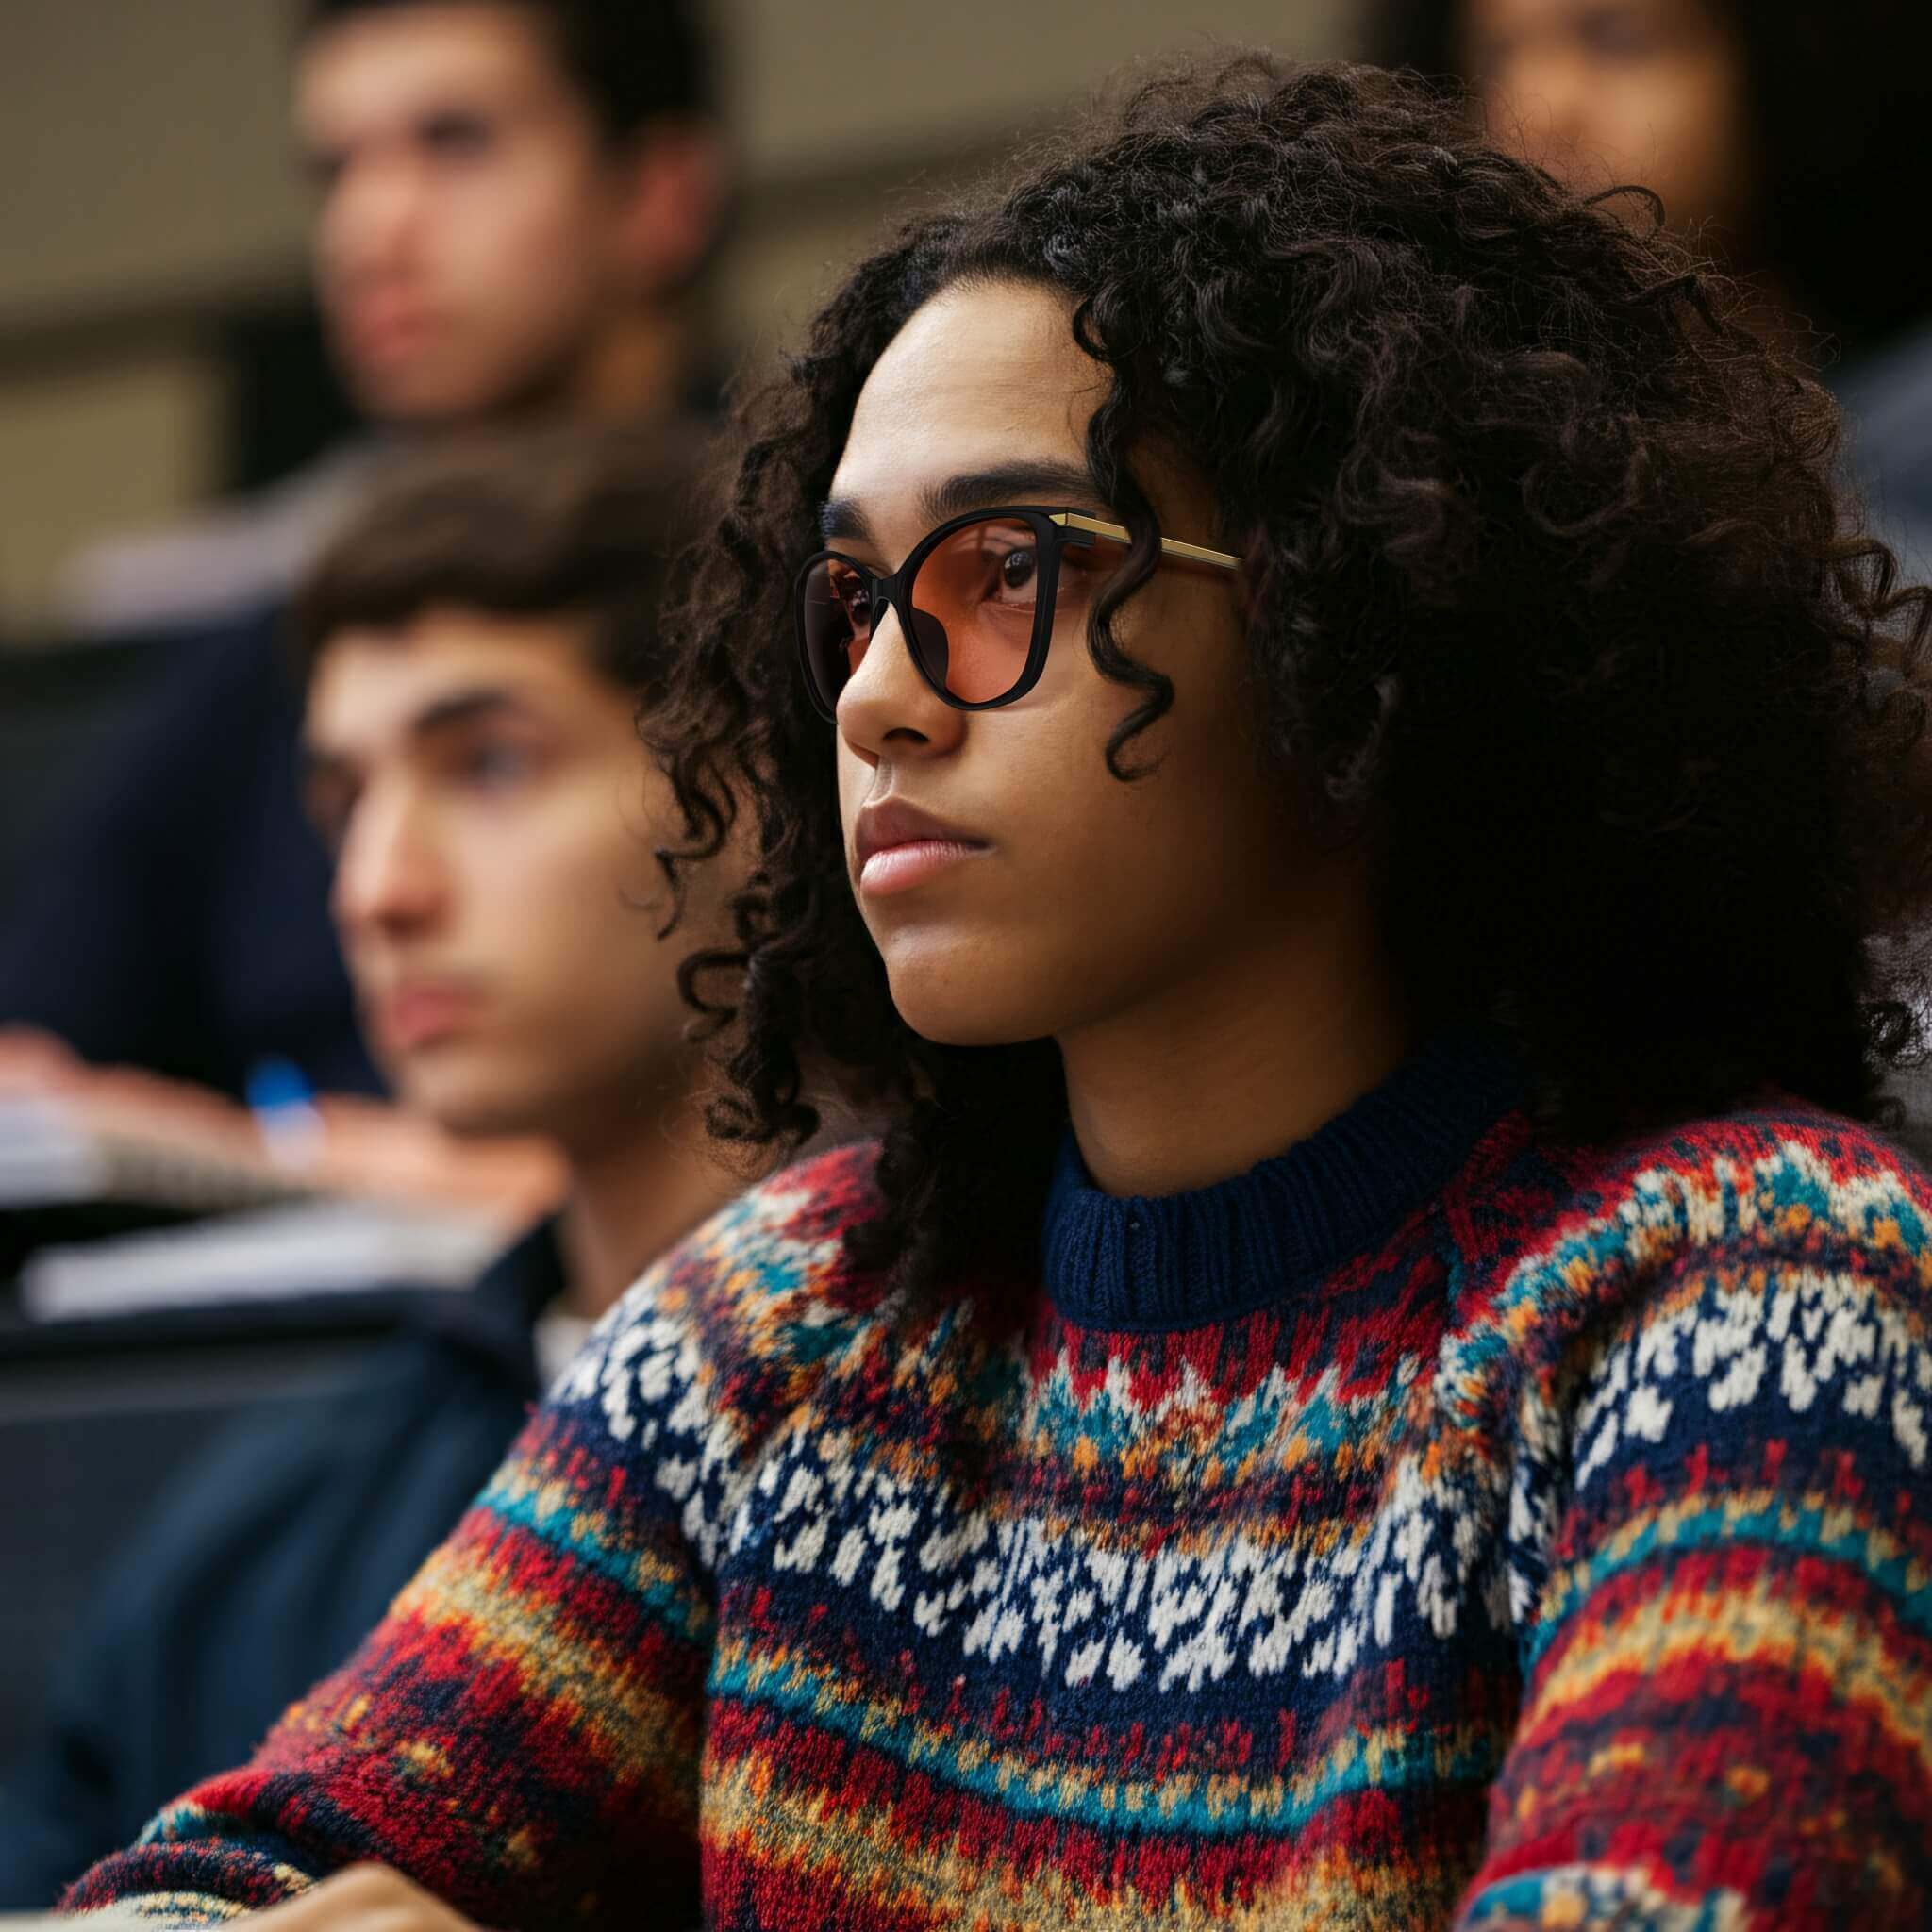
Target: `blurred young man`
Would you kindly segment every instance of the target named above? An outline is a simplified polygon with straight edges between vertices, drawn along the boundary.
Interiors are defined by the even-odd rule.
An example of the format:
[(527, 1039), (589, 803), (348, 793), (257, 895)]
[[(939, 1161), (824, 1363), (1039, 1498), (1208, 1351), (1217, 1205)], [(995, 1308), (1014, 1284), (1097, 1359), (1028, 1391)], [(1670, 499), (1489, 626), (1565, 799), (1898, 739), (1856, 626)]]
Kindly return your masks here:
[(333, 906), (375, 1055), (400, 1097), (456, 1133), (545, 1133), (565, 1150), (569, 1195), (561, 1215), (504, 1257), (469, 1297), (433, 1297), (417, 1332), (392, 1344), (355, 1390), (230, 1434), (191, 1475), (99, 1597), (100, 1610), (62, 1672), (41, 1741), (0, 1793), (0, 1909), (40, 1907), (191, 1779), (243, 1756), (282, 1707), (344, 1656), (484, 1482), (541, 1387), (645, 1261), (730, 1197), (741, 1183), (708, 1156), (695, 1099), (700, 1050), (687, 1043), (675, 972), (690, 937), (658, 941), (666, 904), (652, 847), (676, 830), (668, 791), (640, 748), (634, 716), (656, 696), (651, 614), (675, 520), (688, 506), (690, 464), (654, 437), (579, 441), (554, 434), (420, 464), (372, 500), (320, 566), (297, 611), (308, 688), (303, 737), (309, 802), (336, 855)]
[(298, 70), (296, 125), (320, 197), (315, 231), (315, 285), (343, 369), (361, 405), (379, 421), (436, 425), (532, 404), (634, 411), (666, 405), (684, 386), (691, 351), (686, 293), (712, 239), (721, 180), (718, 134), (701, 110), (704, 86), (686, 25), (661, 8), (532, 7), (527, 0), (462, 0), (435, 5), (320, 0)]
[(0, 1020), (57, 1034), (89, 1060), (135, 1064), (238, 1096), (260, 1058), (294, 1060), (318, 1089), (374, 1088), (325, 911), (326, 865), (295, 808), (295, 717), (269, 641), (289, 588), (395, 447), (501, 419), (571, 416), (640, 422), (687, 409), (710, 363), (702, 327), (703, 272), (718, 234), (726, 175), (706, 40), (688, 0), (314, 0), (305, 14), (292, 74), (296, 143), (318, 187), (313, 246), (317, 294), (344, 379), (380, 433), (308, 475), (197, 526), (101, 551), (81, 569), (71, 615), (82, 630), (165, 629), (176, 665), (152, 715), (75, 796), (48, 850), (0, 924)]
[[(315, 293), (341, 376), (360, 411), (394, 440), (537, 410), (646, 417), (684, 405), (708, 358), (697, 337), (698, 282), (717, 235), (726, 175), (708, 47), (689, 0), (309, 0), (291, 74), (295, 148), (316, 192), (311, 237)], [(384, 438), (335, 456), (289, 486), (187, 528), (101, 548), (77, 566), (70, 614), (87, 630), (203, 621), (286, 592), (329, 525), (364, 487)]]

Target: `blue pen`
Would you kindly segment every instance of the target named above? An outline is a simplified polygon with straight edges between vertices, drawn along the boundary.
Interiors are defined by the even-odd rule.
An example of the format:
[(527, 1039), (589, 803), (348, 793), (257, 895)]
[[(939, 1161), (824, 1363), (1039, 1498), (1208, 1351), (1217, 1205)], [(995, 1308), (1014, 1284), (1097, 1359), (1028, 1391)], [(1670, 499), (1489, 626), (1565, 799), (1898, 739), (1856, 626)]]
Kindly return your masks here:
[(307, 1078), (296, 1064), (282, 1057), (266, 1057), (252, 1063), (245, 1079), (245, 1095), (270, 1157), (276, 1165), (300, 1168), (312, 1164), (320, 1150), (325, 1128)]

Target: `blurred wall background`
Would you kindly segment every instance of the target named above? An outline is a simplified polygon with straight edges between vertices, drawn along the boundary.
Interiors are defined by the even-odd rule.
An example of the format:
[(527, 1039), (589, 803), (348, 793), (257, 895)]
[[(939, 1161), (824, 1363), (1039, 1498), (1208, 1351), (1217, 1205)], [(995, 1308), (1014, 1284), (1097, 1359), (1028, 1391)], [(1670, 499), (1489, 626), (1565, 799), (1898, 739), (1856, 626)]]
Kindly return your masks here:
[[(286, 124), (289, 0), (4, 0), (10, 100), (0, 124), (0, 641), (38, 640), (60, 562), (89, 539), (161, 520), (218, 491), (274, 474), (282, 456), (250, 400), (278, 360), (315, 353), (303, 318), (305, 191), (291, 163)], [(1256, 41), (1305, 57), (1341, 51), (1352, 13), (1349, 0), (1210, 0), (1183, 10), (1167, 0), (977, 0), (960, 7), (879, 0), (714, 0), (742, 160), (741, 217), (722, 274), (720, 325), (726, 359), (771, 350), (806, 313), (834, 270), (897, 207), (986, 163), (1123, 62), (1172, 49)]]

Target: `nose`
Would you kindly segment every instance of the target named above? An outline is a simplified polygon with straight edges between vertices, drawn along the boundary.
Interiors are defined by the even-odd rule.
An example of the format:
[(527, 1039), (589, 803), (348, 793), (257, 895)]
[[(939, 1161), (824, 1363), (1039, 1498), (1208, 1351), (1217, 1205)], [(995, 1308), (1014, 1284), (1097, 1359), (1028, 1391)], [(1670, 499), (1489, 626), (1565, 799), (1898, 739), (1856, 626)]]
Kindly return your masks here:
[(422, 200), (420, 175), (402, 155), (370, 152), (346, 164), (331, 189), (316, 230), (321, 262), (341, 281), (358, 284), (391, 271), (403, 257), (418, 222)]
[[(839, 696), (837, 713), (839, 733), (855, 751), (874, 761), (894, 754), (941, 754), (958, 744), (971, 716), (945, 703), (925, 680), (912, 658), (896, 612), (889, 608), (875, 620), (870, 642)], [(924, 649), (936, 676), (944, 675), (947, 641), (939, 621), (920, 614)]]
[(420, 820), (420, 811), (409, 800), (366, 795), (357, 803), (340, 853), (331, 896), (332, 912), (345, 939), (382, 933), (394, 937), (432, 925), (444, 911), (446, 882)]

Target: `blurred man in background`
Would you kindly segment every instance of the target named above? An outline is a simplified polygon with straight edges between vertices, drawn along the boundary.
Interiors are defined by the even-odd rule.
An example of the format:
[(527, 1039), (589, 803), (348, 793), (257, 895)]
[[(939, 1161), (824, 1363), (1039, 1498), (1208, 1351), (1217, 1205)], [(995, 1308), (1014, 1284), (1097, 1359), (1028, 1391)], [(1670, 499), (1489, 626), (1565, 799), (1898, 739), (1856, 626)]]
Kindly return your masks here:
[(531, 411), (647, 417), (692, 401), (707, 371), (700, 328), (701, 275), (717, 237), (726, 173), (707, 46), (680, 0), (609, 6), (595, 0), (310, 0), (297, 45), (291, 104), (297, 150), (316, 193), (312, 246), (315, 294), (337, 366), (357, 407), (382, 431), (268, 496), (187, 528), (99, 548), (77, 564), (69, 607), (84, 629), (209, 620), (283, 595), (390, 444), (412, 436)]
[(1366, 50), (1372, 59), (1471, 82), (1495, 137), (1584, 191), (1638, 183), (1660, 196), (1668, 224), (1752, 282), (1764, 297), (1757, 325), (1822, 366), (1852, 422), (1851, 463), (1876, 525), (1916, 575), (1932, 575), (1932, 253), (1917, 243), (1917, 224), (1932, 192), (1932, 150), (1924, 129), (1932, 103), (1932, 12), (1909, 0), (1377, 0)]
[(325, 912), (326, 863), (295, 807), (295, 707), (276, 662), (272, 639), (288, 585), (360, 493), (383, 450), (489, 421), (548, 415), (643, 421), (686, 408), (707, 375), (702, 276), (719, 231), (726, 175), (705, 35), (681, 0), (313, 0), (297, 43), (293, 89), (298, 142), (318, 186), (314, 253), (317, 294), (343, 375), (380, 434), (317, 475), (203, 526), (99, 554), (83, 568), (78, 605), (93, 626), (164, 630), (177, 660), (155, 709), (107, 771), (90, 774), (0, 926), (0, 1022), (45, 1029), (92, 1060), (125, 1061), (239, 1096), (264, 1058), (294, 1062), (319, 1089), (375, 1090)]
[(348, 1653), (490, 1474), (542, 1384), (646, 1262), (737, 1191), (700, 1120), (701, 1050), (686, 1042), (676, 968), (688, 950), (722, 928), (721, 904), (691, 902), (675, 938), (659, 941), (667, 905), (652, 846), (678, 835), (669, 791), (639, 745), (635, 712), (658, 694), (652, 623), (664, 556), (692, 502), (690, 447), (631, 433), (582, 441), (551, 432), (487, 452), (426, 458), (372, 497), (319, 567), (294, 625), (308, 683), (303, 738), (308, 804), (336, 857), (333, 907), (376, 1057), (400, 1096), (454, 1134), (546, 1134), (565, 1150), (568, 1193), (562, 1212), (509, 1251), (471, 1294), (429, 1296), (415, 1331), (391, 1343), (354, 1389), (234, 1429), (208, 1452), (125, 1558), (59, 1676), (41, 1740), (0, 1791), (0, 1909), (40, 1907), (181, 1788), (246, 1754), (281, 1708)]

